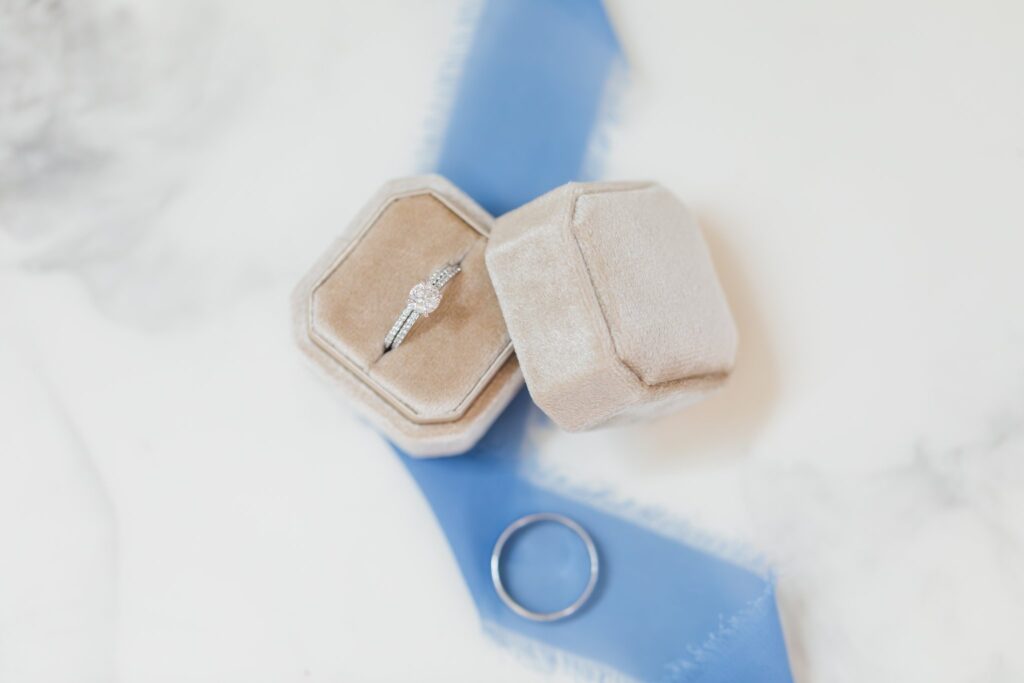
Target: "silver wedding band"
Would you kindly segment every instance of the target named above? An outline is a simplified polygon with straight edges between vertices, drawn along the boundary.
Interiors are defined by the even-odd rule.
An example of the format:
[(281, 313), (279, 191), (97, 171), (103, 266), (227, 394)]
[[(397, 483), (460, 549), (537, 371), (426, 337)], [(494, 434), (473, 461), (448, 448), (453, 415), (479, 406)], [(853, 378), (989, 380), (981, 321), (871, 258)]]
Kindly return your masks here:
[(438, 306), (442, 298), (442, 291), (451, 279), (461, 271), (461, 266), (457, 264), (447, 264), (437, 270), (426, 280), (415, 285), (410, 291), (405, 307), (384, 339), (384, 351), (388, 352), (399, 347), (420, 317), (428, 317)]
[[(534, 621), (549, 622), (566, 618), (577, 612), (590, 598), (597, 583), (599, 571), (599, 562), (597, 550), (592, 538), (577, 522), (563, 515), (555, 513), (533, 513), (520, 518), (511, 523), (500, 535), (492, 551), (490, 563), (492, 582), (499, 597), (511, 610), (520, 616)], [(501, 573), (501, 558), (505, 547), (510, 538), (525, 527), (540, 522), (553, 522), (564, 526), (576, 534), (583, 542), (587, 551), (590, 568), (588, 581), (582, 592), (574, 602), (566, 607), (552, 612), (537, 612), (524, 607), (511, 596), (505, 587)]]

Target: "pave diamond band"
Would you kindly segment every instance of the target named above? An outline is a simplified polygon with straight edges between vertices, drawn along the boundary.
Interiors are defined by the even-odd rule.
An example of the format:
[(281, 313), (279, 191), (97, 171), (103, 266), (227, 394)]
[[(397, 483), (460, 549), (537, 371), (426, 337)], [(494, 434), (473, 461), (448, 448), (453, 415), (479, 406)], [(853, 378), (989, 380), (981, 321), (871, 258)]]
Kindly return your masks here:
[(430, 275), (428, 279), (415, 285), (411, 290), (405, 307), (387, 334), (384, 340), (384, 352), (395, 349), (404, 341), (409, 332), (420, 317), (428, 317), (430, 313), (436, 310), (442, 300), (442, 290), (454, 276), (462, 270), (459, 264), (447, 264)]

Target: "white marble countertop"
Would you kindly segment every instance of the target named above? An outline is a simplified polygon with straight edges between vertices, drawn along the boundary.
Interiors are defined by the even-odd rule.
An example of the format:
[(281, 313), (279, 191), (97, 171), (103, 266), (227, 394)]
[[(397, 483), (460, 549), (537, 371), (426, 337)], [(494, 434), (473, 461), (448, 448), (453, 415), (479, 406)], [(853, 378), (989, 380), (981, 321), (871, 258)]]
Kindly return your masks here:
[[(458, 2), (414, 3), (78, 0), (0, 9), (0, 681), (498, 681), (551, 680), (488, 642), (429, 509), (387, 446), (304, 366), (289, 337), (288, 291), (378, 184), (416, 169), (459, 13)], [(607, 177), (658, 179), (690, 202), (705, 228), (742, 336), (737, 373), (725, 392), (679, 416), (598, 434), (544, 434), (544, 460), (574, 479), (669, 511), (723, 537), (748, 543), (775, 561), (785, 628), (798, 681), (1024, 681), (1024, 280), (1024, 5), (1015, 2), (687, 3), (621, 1), (610, 6), (632, 62), (633, 79), (610, 137)]]

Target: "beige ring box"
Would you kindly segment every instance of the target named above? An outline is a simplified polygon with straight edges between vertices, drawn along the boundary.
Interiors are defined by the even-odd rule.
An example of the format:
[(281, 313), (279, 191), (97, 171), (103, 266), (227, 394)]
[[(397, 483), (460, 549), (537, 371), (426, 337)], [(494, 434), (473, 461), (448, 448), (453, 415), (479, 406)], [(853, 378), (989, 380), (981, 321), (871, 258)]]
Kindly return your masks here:
[[(396, 445), (413, 456), (457, 455), (472, 448), (526, 382), (533, 400), (558, 425), (573, 432), (662, 413), (695, 402), (723, 384), (734, 367), (737, 332), (702, 234), (685, 207), (661, 185), (643, 182), (569, 183), (495, 220), (447, 179), (432, 175), (396, 180), (385, 185), (298, 285), (293, 300), (297, 342), (314, 364), (344, 390), (354, 407)], [(417, 322), (402, 346), (385, 353), (382, 340), (405, 305), (410, 289), (444, 264), (460, 261), (463, 270), (446, 285), (438, 310)]]

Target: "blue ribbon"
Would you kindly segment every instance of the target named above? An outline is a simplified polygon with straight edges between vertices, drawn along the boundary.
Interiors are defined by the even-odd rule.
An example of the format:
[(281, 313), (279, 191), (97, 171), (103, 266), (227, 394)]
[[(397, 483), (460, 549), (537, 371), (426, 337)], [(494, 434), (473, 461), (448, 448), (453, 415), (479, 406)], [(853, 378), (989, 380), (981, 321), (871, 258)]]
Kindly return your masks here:
[[(540, 646), (529, 648), (554, 663), (605, 672), (612, 670), (641, 681), (790, 682), (791, 677), (771, 579), (638, 523), (532, 482), (533, 450), (525, 438), (528, 421), (545, 419), (523, 392), (475, 448), (462, 457), (422, 460), (398, 452), (435, 512), (485, 624), (499, 637)], [(436, 167), (493, 213), (500, 214), (579, 176), (612, 68), (621, 61), (621, 51), (600, 0), (488, 0), (483, 4)], [(537, 511), (562, 513), (576, 520), (592, 534), (601, 556), (601, 578), (591, 603), (571, 618), (553, 623), (533, 623), (514, 614), (500, 600), (492, 587), (489, 564), (491, 551), (500, 532), (516, 518)], [(536, 529), (511, 547), (504, 567), (511, 591), (533, 608), (546, 611), (570, 603), (586, 578), (587, 558), (579, 541), (558, 529)]]
[(600, 1), (593, 0), (492, 0), (485, 2), (466, 58), (437, 163), (437, 172), (451, 179), (493, 215), (503, 214), (568, 181), (578, 179), (604, 95), (608, 76), (614, 64), (621, 63), (621, 50)]

